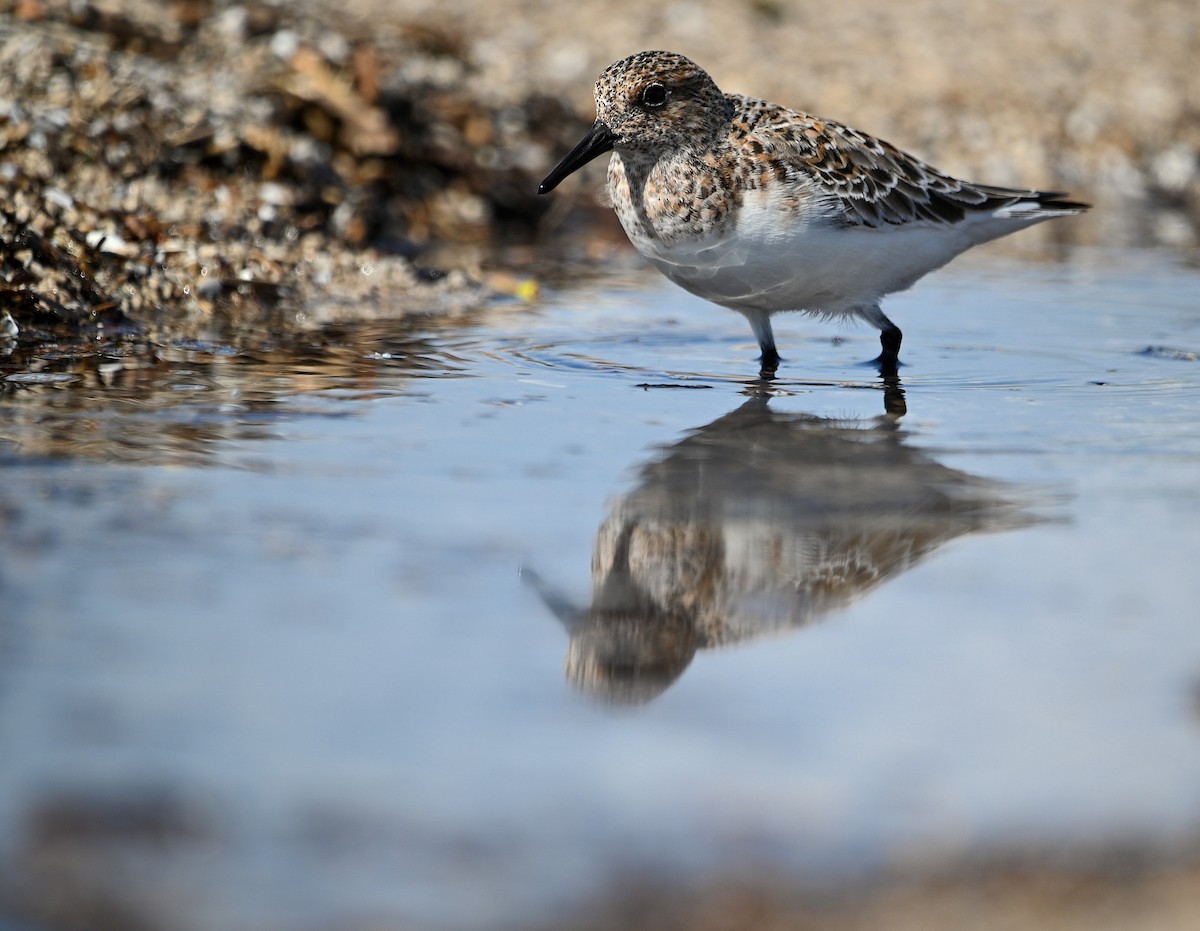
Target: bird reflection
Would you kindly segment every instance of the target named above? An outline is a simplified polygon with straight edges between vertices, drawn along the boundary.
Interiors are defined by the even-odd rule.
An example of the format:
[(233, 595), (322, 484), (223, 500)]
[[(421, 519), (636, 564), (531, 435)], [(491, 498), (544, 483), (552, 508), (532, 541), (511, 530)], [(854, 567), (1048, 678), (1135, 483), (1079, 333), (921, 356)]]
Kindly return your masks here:
[(597, 534), (592, 563), (592, 605), (580, 610), (531, 572), (530, 581), (570, 634), (565, 674), (573, 684), (599, 701), (632, 705), (656, 698), (681, 675), (697, 651), (800, 628), (846, 606), (956, 537), (979, 531), (1013, 529), (1033, 521), (999, 484), (938, 464), (930, 455), (906, 444), (907, 435), (893, 414), (866, 421), (835, 420), (771, 410), (769, 396), (763, 393), (672, 446), (640, 469), (634, 489), (616, 498)]

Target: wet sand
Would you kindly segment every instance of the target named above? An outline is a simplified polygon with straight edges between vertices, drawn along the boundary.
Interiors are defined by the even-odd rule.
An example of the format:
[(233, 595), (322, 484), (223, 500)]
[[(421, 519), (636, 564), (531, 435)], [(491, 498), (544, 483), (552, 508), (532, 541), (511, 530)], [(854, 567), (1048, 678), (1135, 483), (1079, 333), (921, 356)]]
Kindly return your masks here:
[(583, 909), (583, 915), (567, 925), (580, 931), (605, 931), (622, 928), (651, 928), (669, 931), (729, 931), (751, 928), (767, 931), (960, 931), (965, 928), (993, 931), (1182, 931), (1195, 928), (1200, 909), (1200, 866), (1193, 857), (1185, 862), (1151, 862), (1132, 850), (1074, 862), (1050, 861), (1032, 853), (965, 866), (960, 864), (929, 864), (929, 869), (870, 883), (823, 890), (800, 890), (794, 876), (771, 882), (758, 878), (717, 876), (702, 886), (658, 885), (644, 880), (615, 885), (608, 896)]

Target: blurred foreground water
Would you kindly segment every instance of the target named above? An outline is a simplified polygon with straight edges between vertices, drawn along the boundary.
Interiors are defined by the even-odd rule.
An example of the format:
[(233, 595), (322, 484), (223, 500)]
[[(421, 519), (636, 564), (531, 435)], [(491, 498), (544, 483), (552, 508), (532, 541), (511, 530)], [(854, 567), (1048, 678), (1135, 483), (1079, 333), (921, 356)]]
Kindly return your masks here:
[(1083, 252), (1053, 266), (973, 257), (888, 304), (907, 337), (900, 384), (884, 385), (858, 361), (874, 354), (873, 333), (797, 318), (780, 320), (781, 378), (763, 391), (743, 319), (644, 276), (598, 281), (528, 308), (502, 308), (457, 329), (340, 328), (304, 347), (248, 355), (202, 345), (39, 360), (0, 385), (0, 928), (488, 928), (553, 923), (624, 875), (682, 880), (734, 870), (824, 881), (868, 877), (902, 863), (1037, 848), (1063, 855), (1119, 848), (1166, 861), (1194, 858), (1200, 833), (1200, 361), (1200, 274), (1159, 255)]

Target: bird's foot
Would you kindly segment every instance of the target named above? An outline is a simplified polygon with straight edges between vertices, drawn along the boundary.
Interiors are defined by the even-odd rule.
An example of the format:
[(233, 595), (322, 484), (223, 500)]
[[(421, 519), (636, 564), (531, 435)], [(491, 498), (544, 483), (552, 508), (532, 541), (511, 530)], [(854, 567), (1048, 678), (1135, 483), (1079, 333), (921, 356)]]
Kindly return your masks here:
[(894, 378), (898, 377), (899, 369), (902, 364), (896, 357), (886, 354), (882, 354), (872, 359), (866, 360), (858, 364), (864, 367), (871, 367), (877, 370), (882, 378)]
[(765, 349), (759, 359), (760, 367), (759, 378), (765, 381), (769, 381), (775, 378), (781, 359), (778, 353), (772, 347), (769, 349)]

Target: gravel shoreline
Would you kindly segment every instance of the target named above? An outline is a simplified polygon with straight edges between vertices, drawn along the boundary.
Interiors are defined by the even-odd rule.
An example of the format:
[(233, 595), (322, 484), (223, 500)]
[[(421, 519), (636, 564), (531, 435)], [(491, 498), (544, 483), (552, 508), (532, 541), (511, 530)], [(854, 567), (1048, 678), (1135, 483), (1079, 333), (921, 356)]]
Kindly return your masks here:
[(154, 340), (204, 339), (238, 344), (352, 319), (457, 314), (494, 300), (499, 293), (527, 294), (522, 281), (481, 277), (476, 269), (423, 267), (418, 256), (429, 242), (484, 244), (511, 227), (528, 235), (539, 211), (530, 182), (548, 155), (540, 148), (517, 166), (525, 141), (571, 120), (562, 105), (542, 97), (479, 113), (461, 89), (462, 53), (453, 34), (399, 24), (358, 39), (335, 32), (321, 8), (183, 4), (123, 5), (38, 2), (0, 4), (0, 304), (7, 333), (39, 340), (68, 338), (81, 331), (136, 335)]

